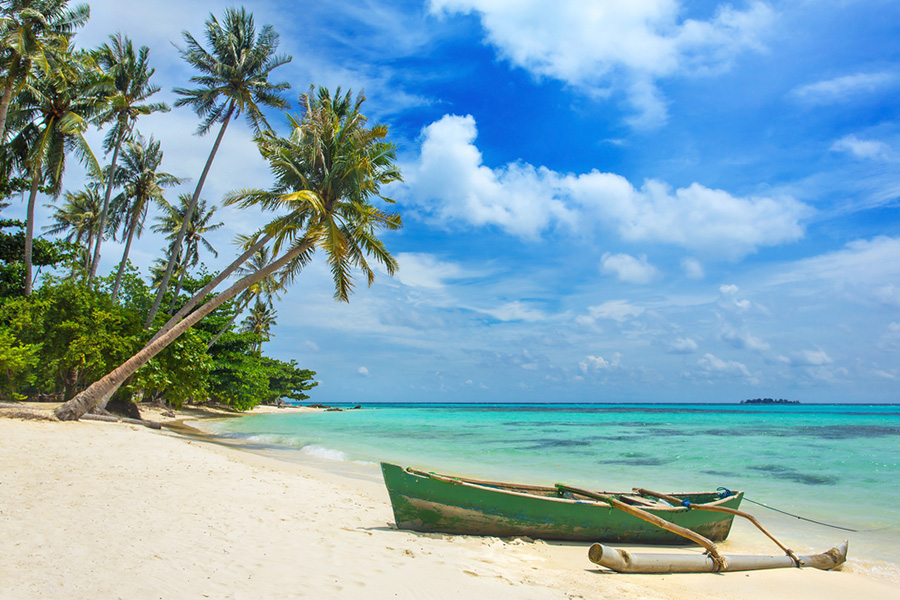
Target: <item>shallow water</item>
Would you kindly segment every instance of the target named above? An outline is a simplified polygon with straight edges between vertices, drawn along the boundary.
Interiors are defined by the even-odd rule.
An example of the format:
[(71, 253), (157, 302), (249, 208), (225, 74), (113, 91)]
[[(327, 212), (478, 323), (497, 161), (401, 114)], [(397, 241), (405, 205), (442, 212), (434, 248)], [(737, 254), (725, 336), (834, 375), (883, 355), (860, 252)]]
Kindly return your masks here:
[[(745, 490), (747, 501), (743, 507), (786, 537), (822, 551), (845, 537), (851, 540), (851, 555), (864, 561), (886, 560), (893, 564), (871, 566), (888, 572), (885, 578), (900, 581), (900, 472), (900, 405), (832, 405), (518, 404), (383, 404), (352, 411), (255, 415), (214, 423), (210, 429), (218, 434), (340, 461), (391, 462), (437, 471), (528, 483), (562, 483), (611, 490), (638, 486), (661, 491), (714, 490), (719, 487)], [(749, 501), (760, 502), (786, 512), (843, 528), (832, 528), (775, 512)]]

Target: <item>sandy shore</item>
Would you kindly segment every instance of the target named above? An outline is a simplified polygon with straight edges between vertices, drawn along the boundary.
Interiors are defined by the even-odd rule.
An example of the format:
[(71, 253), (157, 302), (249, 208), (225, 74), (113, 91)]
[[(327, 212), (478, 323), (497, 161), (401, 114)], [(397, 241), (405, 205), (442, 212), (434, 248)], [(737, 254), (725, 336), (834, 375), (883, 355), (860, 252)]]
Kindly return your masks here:
[[(417, 534), (393, 529), (390, 505), (376, 466), (309, 461), (297, 464), (134, 425), (94, 422), (64, 423), (0, 417), (0, 597), (7, 599), (67, 598), (179, 599), (382, 598), (491, 598), (542, 599), (603, 598), (713, 600), (773, 598), (808, 599), (897, 597), (900, 586), (864, 575), (850, 566), (839, 573), (792, 569), (746, 573), (649, 576), (621, 575), (601, 571), (587, 560), (587, 544), (562, 544), (472, 537)], [(741, 545), (755, 534), (737, 525), (725, 550), (738, 553), (755, 545)], [(206, 413), (157, 414), (149, 419), (201, 418)]]

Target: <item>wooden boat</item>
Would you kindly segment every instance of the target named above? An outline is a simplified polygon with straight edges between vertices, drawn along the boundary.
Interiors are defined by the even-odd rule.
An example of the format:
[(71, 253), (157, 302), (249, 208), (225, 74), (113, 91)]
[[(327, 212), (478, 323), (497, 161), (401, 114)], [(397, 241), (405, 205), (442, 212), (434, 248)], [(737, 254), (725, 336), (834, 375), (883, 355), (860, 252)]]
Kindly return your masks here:
[[(398, 528), (418, 531), (507, 537), (516, 536), (555, 540), (652, 544), (689, 544), (681, 530), (692, 532), (701, 540), (722, 541), (729, 535), (735, 511), (741, 503), (743, 492), (706, 492), (668, 495), (676, 504), (637, 490), (630, 493), (593, 492), (559, 484), (549, 487), (483, 481), (442, 475), (381, 463), (382, 471)], [(709, 510), (691, 510), (688, 504), (693, 508), (709, 507)], [(673, 524), (672, 530), (664, 529), (666, 523)]]

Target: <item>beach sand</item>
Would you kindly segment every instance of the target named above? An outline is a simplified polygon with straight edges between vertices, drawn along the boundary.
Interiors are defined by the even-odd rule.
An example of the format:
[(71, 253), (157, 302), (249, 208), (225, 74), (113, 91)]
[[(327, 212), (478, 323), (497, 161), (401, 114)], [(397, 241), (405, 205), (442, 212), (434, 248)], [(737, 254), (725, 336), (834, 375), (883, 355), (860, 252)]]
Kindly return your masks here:
[[(587, 560), (587, 545), (413, 533), (394, 529), (389, 501), (376, 465), (320, 461), (288, 462), (212, 442), (134, 425), (85, 421), (67, 423), (0, 417), (0, 599), (262, 599), (303, 598), (394, 599), (494, 598), (539, 599), (603, 598), (713, 600), (776, 598), (828, 600), (897, 597), (900, 586), (865, 575), (851, 564), (837, 572), (789, 569), (743, 573), (684, 575), (622, 575), (603, 571)], [(725, 552), (758, 551), (755, 532), (737, 524)], [(157, 412), (147, 418), (168, 419)], [(683, 548), (670, 551), (700, 552)]]

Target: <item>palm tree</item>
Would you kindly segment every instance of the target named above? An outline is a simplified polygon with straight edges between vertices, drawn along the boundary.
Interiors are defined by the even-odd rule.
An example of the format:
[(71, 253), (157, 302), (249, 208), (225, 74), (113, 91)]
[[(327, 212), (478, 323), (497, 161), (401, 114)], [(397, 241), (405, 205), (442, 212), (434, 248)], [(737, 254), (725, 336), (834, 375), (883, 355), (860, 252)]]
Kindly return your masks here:
[[(161, 89), (149, 82), (156, 70), (149, 68), (148, 57), (149, 49), (143, 45), (136, 54), (131, 40), (119, 34), (110, 37), (110, 44), (105, 44), (95, 51), (95, 57), (100, 67), (111, 77), (114, 89), (108, 99), (108, 106), (97, 118), (98, 123), (103, 124), (113, 122), (114, 124), (104, 139), (104, 148), (106, 152), (113, 152), (111, 162), (108, 169), (106, 189), (100, 216), (100, 229), (104, 230), (113, 189), (115, 183), (118, 158), (123, 142), (131, 132), (139, 116), (161, 111), (168, 111), (169, 107), (164, 103), (141, 104)], [(96, 274), (100, 258), (102, 235), (95, 244), (87, 279), (88, 285)]]
[(267, 341), (272, 337), (270, 331), (276, 323), (275, 319), (276, 313), (275, 309), (260, 299), (258, 299), (243, 322), (241, 331), (245, 333), (250, 333), (260, 336), (258, 341), (252, 346), (252, 351), (260, 353), (262, 341)]
[(177, 264), (179, 275), (178, 281), (169, 310), (171, 312), (183, 286), (184, 279), (188, 271), (188, 267), (196, 267), (200, 261), (199, 249), (202, 244), (214, 257), (218, 257), (218, 253), (204, 235), (225, 226), (223, 222), (215, 223), (210, 223), (216, 211), (215, 207), (207, 208), (206, 201), (201, 199), (189, 219), (185, 217), (192, 197), (186, 194), (180, 194), (178, 206), (170, 205), (161, 217), (157, 217), (157, 224), (151, 227), (154, 232), (167, 234), (165, 239), (170, 240), (170, 251), (182, 223), (186, 220), (189, 224), (186, 231), (184, 250)]
[(71, 9), (67, 8), (68, 0), (5, 0), (0, 6), (0, 53), (3, 57), (0, 81), (2, 92), (0, 96), (0, 145), (5, 139), (7, 115), (12, 98), (22, 90), (31, 72), (34, 63), (48, 75), (51, 68), (46, 54), (56, 51), (66, 51), (71, 34), (88, 20), (90, 13), (88, 5), (78, 5)]
[[(54, 223), (43, 228), (45, 232), (54, 235), (67, 233), (64, 239), (69, 242), (73, 242), (85, 251), (85, 256), (89, 257), (92, 247), (99, 235), (100, 212), (102, 203), (97, 184), (89, 184), (86, 188), (77, 192), (65, 192), (64, 197), (64, 204), (60, 207), (56, 207), (52, 219)], [(83, 266), (86, 270), (89, 266), (86, 262)]]
[(252, 15), (243, 9), (228, 8), (221, 23), (212, 15), (206, 22), (206, 37), (211, 50), (206, 49), (188, 32), (182, 33), (187, 47), (181, 50), (182, 57), (202, 74), (191, 78), (191, 82), (201, 86), (193, 89), (178, 88), (174, 91), (183, 97), (174, 102), (176, 107), (188, 105), (203, 119), (198, 129), (200, 135), (207, 133), (215, 123), (222, 123), (186, 213), (186, 219), (172, 248), (166, 273), (159, 288), (145, 326), (149, 328), (158, 310), (180, 252), (190, 217), (199, 199), (202, 188), (227, 127), (232, 118), (244, 113), (254, 132), (270, 128), (259, 106), (285, 109), (289, 104), (279, 93), (291, 87), (286, 83), (271, 84), (267, 79), (274, 69), (291, 61), (291, 56), (275, 54), (279, 43), (279, 36), (270, 25), (265, 25), (257, 36)]
[(60, 194), (67, 152), (74, 150), (94, 175), (99, 176), (100, 167), (83, 134), (89, 122), (102, 109), (102, 98), (108, 84), (102, 73), (91, 65), (88, 56), (83, 53), (77, 53), (70, 48), (68, 52), (59, 52), (46, 56), (49, 71), (38, 73), (32, 82), (25, 85), (16, 102), (16, 109), (11, 117), (11, 122), (22, 127), (11, 143), (17, 156), (22, 157), (22, 171), (28, 174), (31, 181), (27, 212), (24, 262), (26, 269), (25, 296), (31, 295), (32, 286), (32, 246), (34, 222), (34, 210), (37, 193), (43, 183), (52, 195)]
[(65, 420), (77, 419), (118, 388), (122, 382), (184, 332), (224, 303), (262, 279), (285, 268), (292, 279), (319, 248), (325, 253), (334, 278), (336, 300), (348, 301), (353, 288), (351, 270), (358, 267), (365, 274), (370, 285), (374, 280), (374, 274), (365, 257), (372, 257), (384, 266), (389, 274), (395, 273), (397, 264), (377, 235), (381, 229), (394, 230), (402, 226), (399, 215), (387, 212), (371, 204), (373, 195), (391, 203), (379, 193), (382, 186), (401, 179), (395, 163), (395, 147), (386, 141), (387, 127), (382, 125), (367, 126), (367, 120), (359, 111), (364, 98), (361, 93), (353, 103), (349, 93), (342, 97), (339, 90), (334, 98), (326, 89), (319, 89), (318, 94), (312, 89), (300, 98), (304, 108), (302, 119), (290, 117), (292, 129), (289, 138), (280, 138), (270, 131), (257, 137), (261, 152), (268, 161), (276, 181), (272, 191), (246, 190), (231, 196), (230, 203), (242, 206), (260, 205), (267, 209), (286, 210), (288, 215), (273, 219), (264, 229), (275, 238), (274, 250), (283, 254), (264, 268), (243, 278), (195, 310), (116, 369), (55, 410), (56, 417)]
[[(274, 299), (280, 298), (280, 294), (285, 288), (283, 279), (273, 273), (246, 288), (242, 293), (238, 295), (236, 311), (226, 324), (222, 327), (208, 344), (208, 349), (212, 348), (223, 334), (230, 328), (236, 319), (254, 299), (258, 302), (264, 299), (266, 305), (270, 308), (274, 308)], [(241, 276), (251, 275), (265, 268), (272, 260), (268, 247), (263, 246), (244, 264), (238, 267), (235, 271)], [(244, 246), (252, 245), (252, 239), (241, 236), (239, 238)]]
[(159, 142), (151, 137), (148, 143), (138, 132), (132, 141), (126, 143), (122, 158), (124, 162), (117, 172), (117, 184), (124, 186), (124, 191), (115, 198), (111, 225), (116, 230), (121, 223), (126, 244), (111, 293), (114, 301), (117, 297), (134, 236), (140, 237), (149, 207), (152, 202), (167, 209), (168, 206), (164, 198), (164, 189), (181, 183), (180, 179), (166, 172), (159, 172), (163, 157)]

